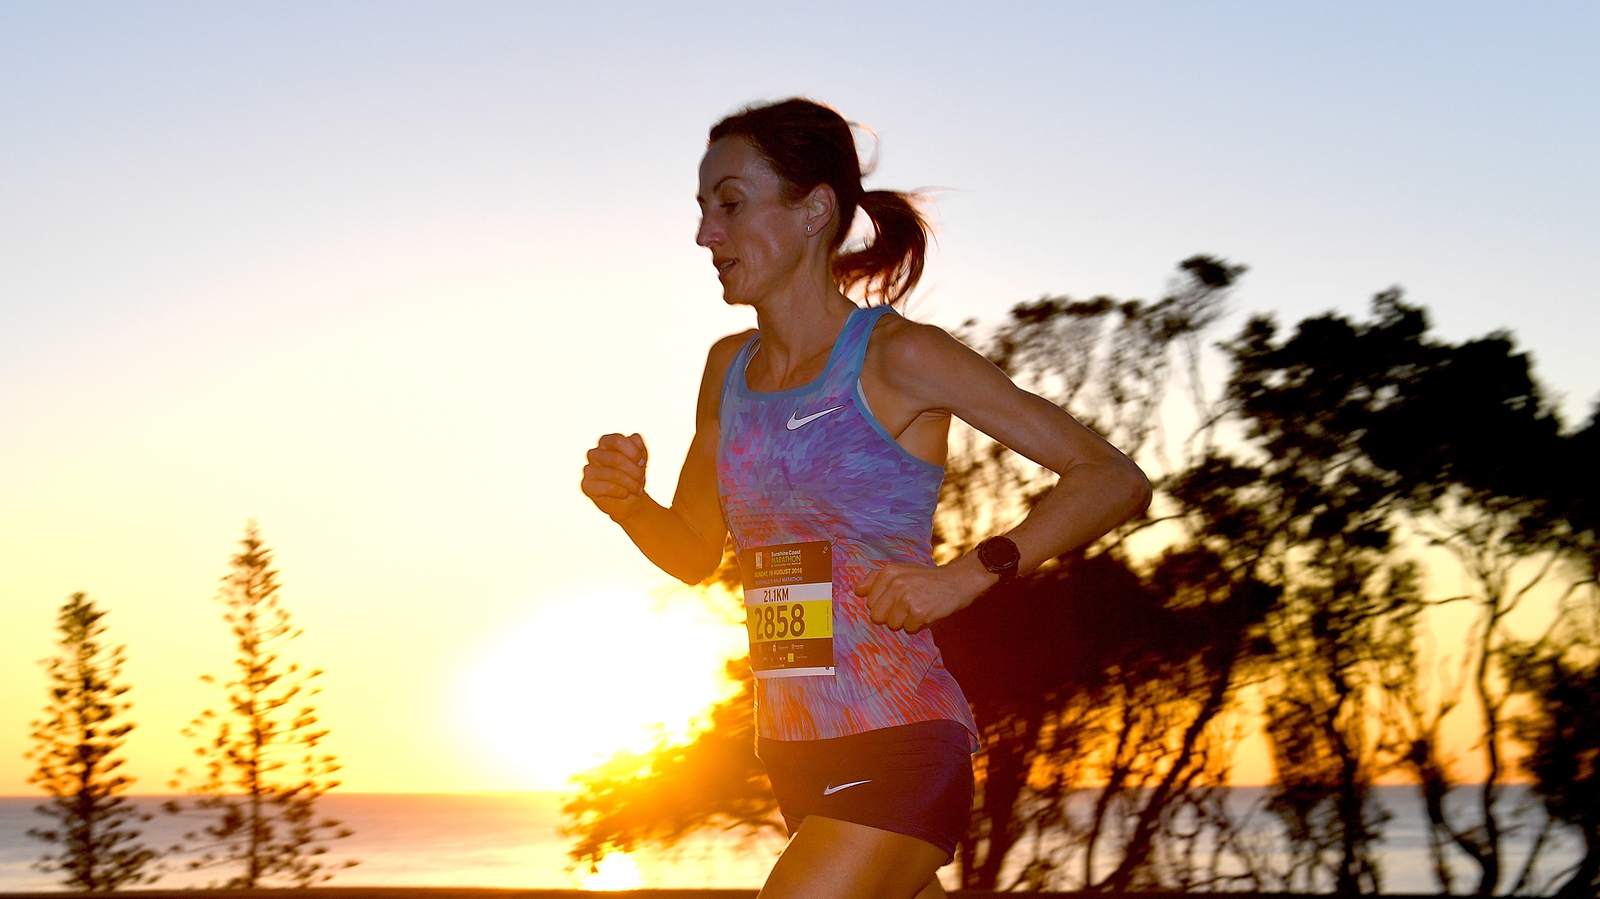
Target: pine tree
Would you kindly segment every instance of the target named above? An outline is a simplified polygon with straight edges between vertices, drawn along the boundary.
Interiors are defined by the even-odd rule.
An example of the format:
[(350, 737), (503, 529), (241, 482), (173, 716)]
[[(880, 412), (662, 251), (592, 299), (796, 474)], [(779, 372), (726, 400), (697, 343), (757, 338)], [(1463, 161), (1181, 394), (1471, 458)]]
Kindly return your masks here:
[[(221, 884), (224, 888), (254, 888), (284, 884), (302, 887), (331, 879), (335, 870), (357, 864), (353, 860), (331, 865), (322, 859), (329, 841), (352, 835), (338, 821), (316, 816), (316, 800), (339, 784), (331, 776), (341, 768), (334, 756), (315, 752), (326, 734), (308, 700), (320, 691), (310, 685), (323, 672), (285, 661), (280, 654), (286, 643), (301, 635), (278, 599), (279, 585), (270, 550), (251, 521), (217, 598), (227, 610), (223, 616), (237, 642), (233, 678), (223, 685), (228, 695), (223, 713), (205, 710), (182, 733), (201, 742), (194, 753), (204, 761), (204, 781), (190, 791), (198, 797), (187, 810), (214, 816), (214, 822), (186, 835), (182, 851), (200, 853), (187, 864), (191, 871), (235, 864), (243, 869)], [(174, 814), (186, 811), (180, 802), (171, 802), (166, 809)], [(181, 769), (173, 787), (181, 786), (187, 773)], [(209, 674), (201, 681), (215, 683)]]
[(42, 788), (52, 799), (35, 810), (55, 820), (53, 827), (30, 829), (27, 834), (59, 848), (33, 865), (46, 873), (64, 872), (62, 886), (81, 891), (112, 891), (120, 886), (153, 883), (160, 875), (146, 871), (159, 854), (138, 842), (141, 832), (127, 825), (148, 819), (123, 794), (134, 779), (115, 772), (125, 761), (116, 755), (135, 725), (123, 719), (132, 704), (121, 699), (130, 688), (119, 683), (125, 648), (103, 646), (105, 613), (82, 593), (74, 593), (60, 609), (57, 622), (60, 654), (43, 662), (50, 681), (50, 700), (43, 719), (32, 723), (34, 747), (25, 756), (39, 765), (27, 781)]

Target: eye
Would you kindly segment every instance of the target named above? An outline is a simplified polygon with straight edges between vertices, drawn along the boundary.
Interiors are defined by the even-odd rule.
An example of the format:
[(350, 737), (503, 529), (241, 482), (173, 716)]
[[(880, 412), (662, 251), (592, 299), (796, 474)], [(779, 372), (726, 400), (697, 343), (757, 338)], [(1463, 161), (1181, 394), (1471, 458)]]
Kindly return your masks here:
[(725, 201), (720, 204), (722, 209), (727, 213), (731, 215), (736, 213), (740, 204), (736, 201)]

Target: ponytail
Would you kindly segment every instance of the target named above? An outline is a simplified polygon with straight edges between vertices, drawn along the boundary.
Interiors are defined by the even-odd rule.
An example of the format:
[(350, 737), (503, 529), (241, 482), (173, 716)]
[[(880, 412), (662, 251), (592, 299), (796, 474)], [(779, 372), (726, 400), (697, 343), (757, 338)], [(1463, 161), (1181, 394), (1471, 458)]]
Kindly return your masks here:
[[(768, 162), (782, 183), (784, 196), (792, 202), (824, 183), (832, 187), (837, 199), (837, 226), (832, 238), (834, 281), (844, 294), (858, 288), (867, 304), (899, 304), (920, 280), (926, 254), (928, 223), (913, 203), (915, 196), (887, 190), (862, 191), (862, 172), (850, 126), (835, 110), (809, 100), (794, 98), (776, 103), (751, 106), (717, 123), (710, 131), (709, 142), (736, 136), (745, 140)], [(873, 223), (873, 238), (864, 247), (840, 254), (858, 206)]]
[(847, 294), (859, 286), (868, 305), (881, 304), (896, 305), (909, 295), (920, 279), (926, 255), (928, 224), (913, 202), (913, 196), (895, 191), (875, 190), (861, 194), (859, 205), (873, 225), (873, 238), (865, 247), (836, 257), (833, 264), (833, 276), (841, 291)]

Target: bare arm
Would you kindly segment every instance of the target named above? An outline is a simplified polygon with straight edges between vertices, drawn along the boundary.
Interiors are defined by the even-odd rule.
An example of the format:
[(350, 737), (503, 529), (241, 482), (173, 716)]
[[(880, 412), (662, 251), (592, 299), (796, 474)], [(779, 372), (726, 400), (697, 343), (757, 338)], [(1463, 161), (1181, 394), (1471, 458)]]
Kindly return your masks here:
[(648, 559), (669, 574), (692, 585), (711, 575), (721, 561), (727, 530), (718, 499), (716, 459), (720, 434), (719, 416), (721, 388), (727, 368), (749, 335), (724, 338), (711, 349), (700, 388), (696, 414), (696, 431), (681, 471), (671, 507), (663, 507), (644, 492), (648, 453), (640, 435), (607, 434), (588, 452), (581, 489), (597, 506), (619, 524)]
[[(1029, 571), (1047, 560), (1091, 542), (1148, 506), (1151, 493), (1147, 478), (1130, 459), (1057, 406), (1016, 386), (1002, 371), (940, 329), (899, 320), (889, 322), (876, 334), (862, 378), (869, 400), (890, 433), (902, 433), (924, 421), (956, 416), (1014, 451), (1060, 475), (1057, 484), (1009, 534), (1021, 553), (1019, 571)], [(963, 608), (998, 580), (970, 553), (942, 567), (889, 565), (862, 582), (857, 591), (868, 597), (875, 621), (913, 631)]]

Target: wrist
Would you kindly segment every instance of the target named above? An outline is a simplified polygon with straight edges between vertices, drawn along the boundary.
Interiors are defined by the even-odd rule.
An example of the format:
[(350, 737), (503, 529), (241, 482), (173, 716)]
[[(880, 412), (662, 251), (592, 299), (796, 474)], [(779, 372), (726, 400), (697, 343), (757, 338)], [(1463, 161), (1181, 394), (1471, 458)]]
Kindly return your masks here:
[(1020, 548), (1008, 536), (996, 535), (981, 541), (977, 546), (973, 554), (984, 568), (1002, 581), (1017, 577), (1021, 562)]
[(961, 573), (964, 581), (968, 586), (969, 602), (997, 584), (1001, 580), (1000, 576), (988, 570), (984, 565), (975, 552), (969, 552), (952, 563)]
[(608, 513), (612, 521), (620, 526), (626, 527), (627, 523), (636, 517), (646, 504), (650, 502), (649, 496), (641, 492), (635, 501), (631, 503), (624, 509), (616, 513)]

